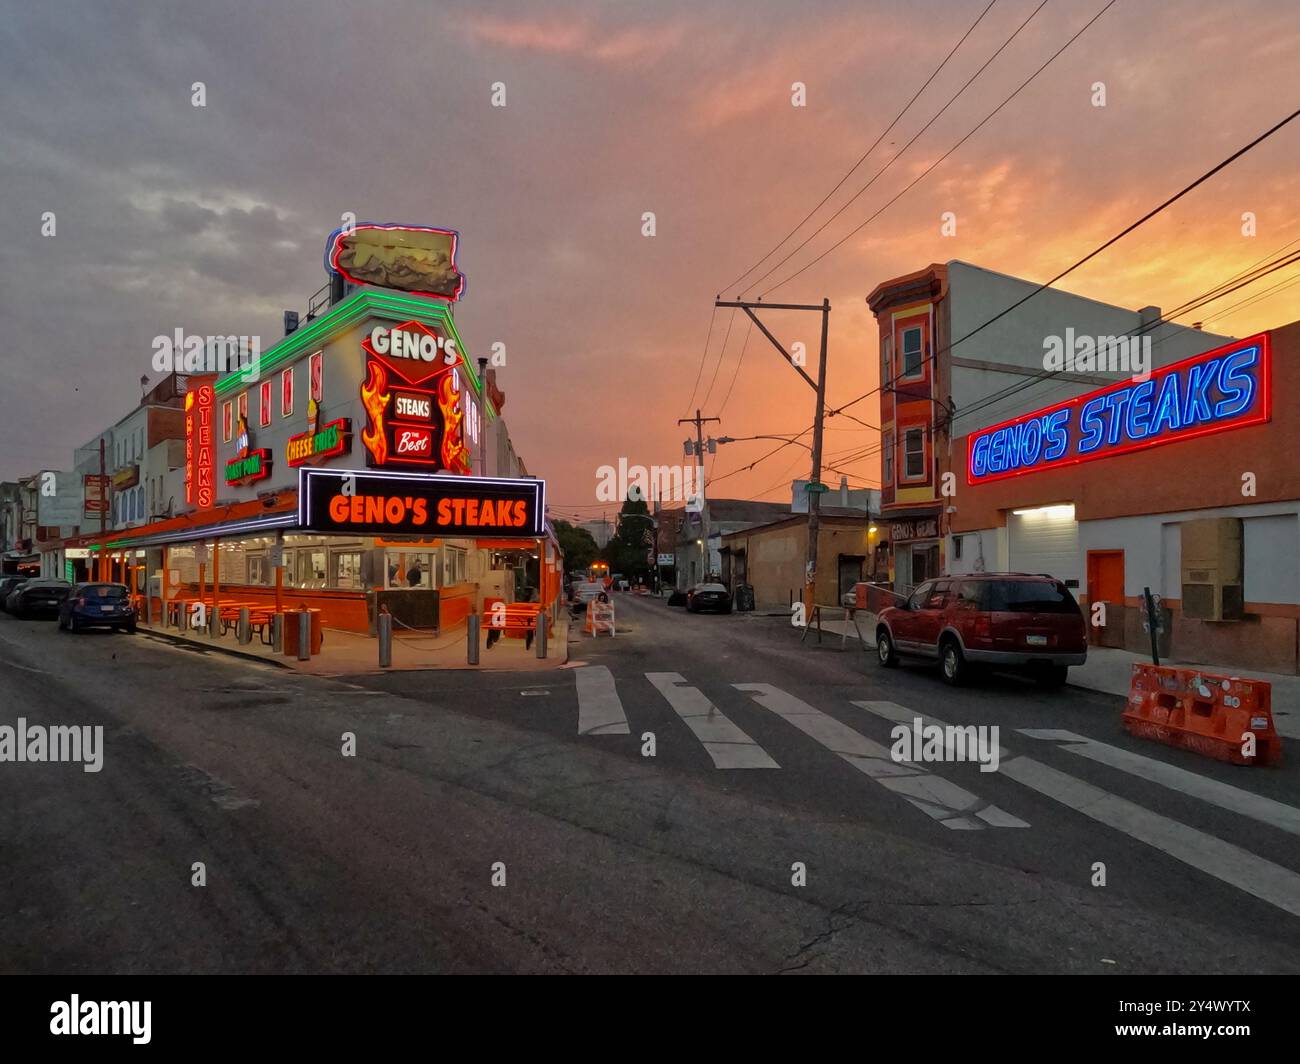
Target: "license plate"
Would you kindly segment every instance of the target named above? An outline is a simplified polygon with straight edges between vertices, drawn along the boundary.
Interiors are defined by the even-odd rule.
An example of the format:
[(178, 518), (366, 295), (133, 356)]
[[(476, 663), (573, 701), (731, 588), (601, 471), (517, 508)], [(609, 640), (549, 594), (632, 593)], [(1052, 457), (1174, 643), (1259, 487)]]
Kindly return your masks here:
[(108, 605), (101, 605), (99, 608), (101, 613), (110, 613), (115, 611), (115, 607)]
[(1027, 645), (1034, 646), (1046, 646), (1048, 641), (1046, 635), (1026, 635), (1026, 641)]

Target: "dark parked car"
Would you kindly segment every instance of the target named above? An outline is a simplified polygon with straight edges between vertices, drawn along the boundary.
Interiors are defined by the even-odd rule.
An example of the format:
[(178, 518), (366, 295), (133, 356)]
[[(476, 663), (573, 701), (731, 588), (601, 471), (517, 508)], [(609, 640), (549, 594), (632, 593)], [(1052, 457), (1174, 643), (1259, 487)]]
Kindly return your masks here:
[(732, 596), (724, 585), (717, 583), (703, 583), (697, 585), (688, 591), (686, 604), (688, 612), (697, 612), (712, 611), (726, 613), (732, 613)]
[(6, 609), (6, 601), (10, 593), (17, 587), (32, 578), (27, 576), (11, 575), (0, 579), (0, 610)]
[(917, 587), (901, 605), (885, 607), (879, 614), (876, 634), (878, 661), (887, 668), (897, 665), (900, 655), (912, 655), (939, 661), (942, 678), (951, 685), (961, 685), (974, 665), (1026, 671), (1044, 686), (1058, 686), (1066, 682), (1069, 667), (1086, 662), (1087, 630), (1081, 610), (1065, 583), (1043, 574), (986, 573), (927, 581)]
[(21, 584), (11, 591), (6, 601), (6, 610), (17, 617), (24, 618), (41, 615), (52, 617), (58, 614), (60, 606), (69, 593), (72, 585), (66, 581), (50, 579), (32, 579)]
[(135, 633), (137, 624), (136, 611), (131, 602), (129, 588), (122, 584), (97, 582), (79, 584), (73, 587), (61, 605), (58, 617), (60, 630), (76, 632), (89, 627), (110, 627)]

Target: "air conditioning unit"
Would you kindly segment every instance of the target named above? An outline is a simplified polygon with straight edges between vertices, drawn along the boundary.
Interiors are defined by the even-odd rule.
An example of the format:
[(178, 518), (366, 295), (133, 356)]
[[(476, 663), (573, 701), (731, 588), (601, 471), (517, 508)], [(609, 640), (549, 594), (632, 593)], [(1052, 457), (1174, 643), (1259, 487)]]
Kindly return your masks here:
[(1242, 535), (1242, 523), (1240, 518), (1211, 518), (1181, 523), (1182, 611), (1186, 618), (1212, 621), (1241, 620), (1244, 614)]

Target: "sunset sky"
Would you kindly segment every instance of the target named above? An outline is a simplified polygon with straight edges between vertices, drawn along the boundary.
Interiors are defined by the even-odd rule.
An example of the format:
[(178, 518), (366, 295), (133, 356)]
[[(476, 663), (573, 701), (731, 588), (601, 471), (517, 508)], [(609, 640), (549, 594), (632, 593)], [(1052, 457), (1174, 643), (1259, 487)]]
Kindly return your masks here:
[[(120, 418), (138, 399), (156, 334), (281, 334), (281, 311), (299, 309), (324, 282), (323, 243), (347, 210), (362, 220), (456, 227), (468, 288), (456, 321), (473, 357), (506, 343), (505, 413), (515, 445), (561, 515), (595, 517), (598, 466), (682, 462), (683, 417), (699, 406), (730, 436), (798, 432), (813, 421), (813, 394), (754, 330), (738, 371), (746, 319), (719, 311), (702, 367), (714, 298), (810, 211), (874, 141), (986, 6), (987, 0), (814, 2), (498, 3), (20, 3), (8, 0), (0, 91), (1, 264), (0, 479), (70, 465), (72, 447)], [(931, 128), (825, 231), (757, 288), (769, 300), (832, 303), (828, 397), (834, 406), (876, 385), (876, 329), (863, 299), (880, 280), (952, 258), (1044, 281), (1291, 112), (1300, 100), (1300, 23), (1293, 0), (1230, 2), (1120, 0), (1000, 113), (878, 219), (788, 285), (771, 287), (868, 217), (951, 147), (1107, 2), (1052, 0)], [(1062, 283), (1061, 288), (1129, 307), (1178, 305), (1300, 237), (1300, 120)], [(937, 79), (813, 221), (821, 222), (889, 160), (1041, 2), (998, 0)], [(1185, 319), (1236, 336), (1300, 319), (1300, 285), (1224, 314), (1232, 305), (1300, 274), (1295, 266)], [(712, 497), (788, 498), (788, 480), (808, 473), (807, 452), (791, 447), (710, 489)], [(879, 435), (837, 417), (827, 432), (827, 452), (840, 456), (876, 444)], [(723, 446), (710, 469), (719, 479), (773, 449), (762, 440)], [(815, 314), (765, 317), (781, 339), (817, 346)], [(879, 463), (872, 456), (850, 464), (854, 484), (876, 484)], [(942, 212), (957, 213), (957, 236), (940, 236)], [(207, 84), (207, 107), (191, 106), (192, 82)], [(790, 105), (794, 81), (807, 83), (807, 107)], [(57, 237), (41, 237), (44, 211), (57, 213)], [(1256, 212), (1257, 236), (1241, 235), (1242, 212)], [(505, 83), (507, 107), (490, 106), (494, 82)], [(1092, 83), (1106, 84), (1107, 107), (1092, 106)], [(641, 235), (644, 211), (656, 213), (657, 235)], [(874, 425), (874, 400), (854, 409)]]

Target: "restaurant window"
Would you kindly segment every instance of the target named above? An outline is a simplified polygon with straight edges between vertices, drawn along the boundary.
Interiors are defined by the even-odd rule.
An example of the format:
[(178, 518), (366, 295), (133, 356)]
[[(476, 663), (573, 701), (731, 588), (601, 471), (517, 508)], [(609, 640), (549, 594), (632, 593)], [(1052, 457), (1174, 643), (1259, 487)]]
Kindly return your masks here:
[(467, 569), (466, 556), (466, 551), (458, 548), (448, 547), (444, 549), (443, 568), (443, 587), (450, 587), (465, 582)]
[(435, 567), (436, 554), (428, 552), (406, 552), (389, 549), (387, 557), (388, 586), (392, 588), (412, 588), (431, 589), (435, 587), (437, 574)]
[(902, 330), (902, 369), (901, 378), (910, 379), (923, 377), (922, 329), (918, 326)]
[(905, 445), (905, 479), (919, 479), (925, 477), (924, 433), (921, 428), (907, 430), (904, 437)]
[(263, 552), (258, 553), (250, 553), (247, 557), (247, 567), (248, 583), (253, 584), (265, 585), (271, 583), (271, 576), (268, 553)]
[(282, 417), (292, 417), (294, 404), (293, 389), (293, 377), (292, 366), (284, 370), (281, 375)]
[(230, 442), (233, 435), (233, 412), (232, 401), (227, 400), (222, 403), (222, 434), (223, 442)]
[(326, 550), (322, 547), (301, 549), (296, 552), (296, 586), (305, 589), (317, 589), (326, 587)]
[(273, 390), (273, 381), (267, 380), (260, 383), (259, 397), (260, 411), (259, 423), (262, 428), (270, 425), (272, 420)]
[(361, 551), (332, 551), (331, 556), (330, 587), (353, 589), (361, 587)]

